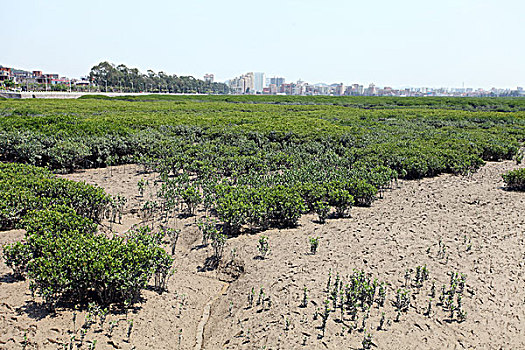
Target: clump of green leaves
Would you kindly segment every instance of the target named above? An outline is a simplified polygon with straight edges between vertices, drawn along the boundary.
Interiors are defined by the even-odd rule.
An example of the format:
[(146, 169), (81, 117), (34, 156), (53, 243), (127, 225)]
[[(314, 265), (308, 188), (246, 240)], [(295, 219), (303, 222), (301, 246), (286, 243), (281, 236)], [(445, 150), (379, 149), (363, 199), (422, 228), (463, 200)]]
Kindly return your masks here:
[(142, 178), (138, 181), (137, 185), (138, 189), (138, 190), (140, 197), (143, 197), (144, 195), (145, 190), (149, 185), (149, 181)]
[(525, 168), (521, 168), (521, 169), (512, 170), (502, 175), (502, 177), (505, 183), (506, 187), (506, 189), (510, 190), (521, 191), (525, 191)]
[(202, 243), (203, 245), (207, 245), (209, 239), (213, 239), (213, 238), (217, 233), (218, 232), (217, 227), (217, 222), (214, 218), (205, 217), (203, 218), (198, 220), (197, 225), (202, 234)]
[(160, 237), (151, 233), (149, 229), (144, 228), (131, 232), (125, 237), (108, 237), (96, 234), (96, 226), (91, 220), (78, 216), (73, 210), (66, 207), (56, 207), (51, 209), (32, 212), (24, 221), (26, 245), (16, 243), (3, 249), (11, 256), (18, 256), (22, 255), (26, 258), (8, 262), (17, 271), (23, 271), (31, 281), (30, 289), (44, 298), (45, 303), (52, 308), (58, 301), (71, 301), (75, 303), (90, 299), (94, 292), (96, 301), (103, 304), (127, 301), (134, 301), (153, 275), (158, 279), (158, 287), (164, 287), (173, 261), (161, 247)]
[(265, 258), (269, 251), (269, 241), (267, 236), (261, 236), (259, 239), (258, 244), (258, 248), (259, 256), (263, 259)]
[(368, 350), (372, 348), (373, 343), (372, 338), (372, 334), (365, 331), (364, 337), (362, 341), (362, 347), (364, 350)]
[(319, 244), (319, 237), (310, 237), (309, 239), (310, 249), (310, 253), (313, 255), (315, 255), (317, 251)]
[(314, 204), (314, 209), (317, 215), (318, 215), (318, 219), (320, 223), (325, 223), (329, 213), (330, 209), (330, 207), (327, 202), (323, 201), (319, 201)]
[(218, 233), (214, 233), (212, 244), (213, 249), (214, 253), (213, 257), (216, 262), (219, 262), (222, 258), (224, 250), (224, 247), (227, 240), (227, 236), (225, 234), (216, 232)]
[(397, 312), (396, 319), (396, 321), (399, 321), (399, 317), (401, 313), (407, 312), (410, 306), (410, 295), (408, 291), (403, 289), (397, 289), (396, 294), (396, 298), (393, 304)]

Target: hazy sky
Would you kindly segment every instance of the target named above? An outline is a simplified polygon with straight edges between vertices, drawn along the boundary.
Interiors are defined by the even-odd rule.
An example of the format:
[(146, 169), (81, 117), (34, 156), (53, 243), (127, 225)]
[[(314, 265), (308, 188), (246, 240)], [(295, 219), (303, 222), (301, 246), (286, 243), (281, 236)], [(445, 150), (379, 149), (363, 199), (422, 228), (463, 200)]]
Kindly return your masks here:
[(202, 78), (204, 73), (212, 73), (221, 81), (249, 71), (262, 71), (269, 75), (285, 76), (288, 82), (300, 79), (313, 83), (356, 83), (398, 87), (410, 86), (447, 87), (507, 87), (525, 86), (525, 0), (290, 0), (188, 0), (184, 1), (84, 0), (2, 0), (0, 65), (78, 77), (86, 75), (92, 66), (105, 60), (138, 68), (144, 72), (148, 69)]

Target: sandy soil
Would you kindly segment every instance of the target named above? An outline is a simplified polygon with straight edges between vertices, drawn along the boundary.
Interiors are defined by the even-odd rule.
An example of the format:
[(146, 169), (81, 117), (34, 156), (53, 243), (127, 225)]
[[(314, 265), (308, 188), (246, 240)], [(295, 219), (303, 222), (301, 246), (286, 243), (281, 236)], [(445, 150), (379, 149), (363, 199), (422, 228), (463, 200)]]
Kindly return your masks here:
[[(341, 322), (339, 312), (330, 313), (324, 337), (320, 337), (320, 317), (314, 320), (315, 308), (322, 309), (329, 270), (333, 280), (338, 272), (344, 282), (354, 269), (360, 269), (389, 284), (385, 308), (373, 307), (365, 326), (378, 349), (439, 349), (443, 348), (510, 349), (525, 349), (525, 193), (503, 191), (500, 173), (517, 167), (511, 161), (488, 164), (472, 177), (443, 176), (415, 181), (400, 181), (399, 187), (388, 192), (370, 208), (353, 208), (350, 218), (329, 220), (323, 225), (316, 223), (314, 215), (303, 216), (297, 229), (270, 230), (260, 234), (246, 234), (228, 240), (225, 252), (226, 263), (234, 250), (236, 263), (246, 270), (238, 279), (223, 268), (218, 271), (199, 272), (206, 258), (211, 255), (211, 247), (201, 247), (201, 239), (193, 217), (174, 221), (169, 224), (182, 230), (176, 253), (175, 274), (169, 283), (169, 291), (162, 294), (149, 290), (143, 291), (143, 300), (126, 314), (113, 310), (102, 326), (98, 321), (85, 332), (82, 348), (86, 349), (96, 340), (96, 348), (105, 349), (303, 349), (359, 349), (365, 333), (361, 331), (363, 312), (354, 323), (346, 314)], [(78, 344), (87, 312), (60, 309), (53, 315), (41, 307), (39, 298), (32, 298), (28, 281), (16, 281), (11, 278), (10, 271), (2, 261), (0, 265), (0, 349), (23, 349), (25, 335), (28, 349), (55, 349), (69, 346), (73, 334)], [(121, 233), (142, 222), (138, 210), (146, 200), (155, 196), (153, 185), (138, 197), (137, 184), (141, 177), (154, 184), (155, 174), (141, 174), (138, 167), (129, 165), (107, 169), (92, 169), (65, 176), (101, 186), (110, 193), (124, 195), (128, 200), (121, 226), (112, 224), (110, 228)], [(437, 288), (436, 299), (442, 284), (448, 284), (451, 271), (465, 273), (468, 279), (462, 303), (467, 315), (465, 322), (458, 322), (434, 303), (431, 316), (425, 315), (432, 280)], [(396, 289), (404, 286), (405, 269), (413, 269), (419, 265), (427, 265), (431, 278), (419, 289), (410, 286), (411, 308), (394, 323), (396, 314), (392, 305)], [(263, 234), (269, 237), (270, 252), (265, 259), (258, 258), (258, 239)], [(0, 244), (22, 239), (23, 231), (1, 232)], [(317, 255), (309, 254), (308, 237), (321, 237)], [(261, 287), (272, 304), (256, 305)], [(307, 308), (300, 307), (304, 286), (309, 291)], [(385, 330), (377, 330), (381, 313), (385, 312)], [(256, 299), (251, 308), (247, 302), (253, 287)], [(440, 239), (446, 254), (438, 254)], [(353, 323), (358, 327), (349, 332)]]

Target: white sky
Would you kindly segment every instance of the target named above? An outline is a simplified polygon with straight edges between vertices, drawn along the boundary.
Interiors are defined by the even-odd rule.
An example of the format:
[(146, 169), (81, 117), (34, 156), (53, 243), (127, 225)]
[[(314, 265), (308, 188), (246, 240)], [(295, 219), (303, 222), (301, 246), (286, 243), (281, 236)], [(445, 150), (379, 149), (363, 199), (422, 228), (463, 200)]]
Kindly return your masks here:
[(217, 80), (222, 81), (249, 71), (259, 71), (286, 77), (287, 81), (303, 80), (312, 83), (374, 83), (379, 86), (403, 87), (408, 86), (455, 87), (512, 88), (525, 85), (525, 0), (326, 0), (322, 1), (300, 0), (193, 0), (151, 1), (93, 0), (15, 0), (2, 2), (0, 61), (1, 65), (79, 77), (87, 74), (92, 66), (104, 60), (137, 68), (144, 72), (148, 69), (181, 75), (191, 75), (200, 78), (206, 73), (214, 73)]

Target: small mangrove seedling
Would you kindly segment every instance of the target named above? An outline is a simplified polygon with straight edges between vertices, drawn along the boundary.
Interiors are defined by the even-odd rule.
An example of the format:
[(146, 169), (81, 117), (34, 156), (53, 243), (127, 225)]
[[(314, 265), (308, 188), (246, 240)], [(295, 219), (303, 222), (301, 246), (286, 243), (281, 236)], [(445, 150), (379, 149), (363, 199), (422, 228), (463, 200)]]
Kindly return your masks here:
[(433, 281), (431, 286), (430, 295), (431, 298), (435, 298), (435, 281)]
[(127, 339), (128, 343), (130, 341), (130, 337), (133, 329), (133, 325), (134, 323), (133, 319), (132, 319), (128, 321), (129, 323), (127, 333)]
[(362, 321), (362, 326), (361, 328), (364, 332), (366, 328), (366, 323), (369, 317), (369, 309), (364, 315)]
[(142, 177), (138, 182), (138, 189), (140, 197), (142, 197), (144, 196), (144, 192), (146, 187), (150, 185), (149, 184), (148, 180), (144, 180)]
[(248, 301), (249, 307), (252, 307), (253, 305), (254, 297), (255, 293), (254, 288), (253, 286), (250, 293), (248, 296)]
[(319, 237), (310, 237), (309, 239), (310, 249), (310, 253), (313, 255), (315, 255), (317, 251), (319, 244)]
[(331, 269), (329, 269), (328, 278), (326, 290), (328, 292), (330, 291), (331, 283), (331, 278), (332, 276)]
[(118, 320), (112, 320), (114, 321), (110, 321), (109, 331), (108, 332), (108, 336), (111, 337), (113, 332), (115, 328), (118, 324)]
[(439, 305), (444, 305), (445, 298), (446, 294), (447, 294), (445, 285), (443, 284), (441, 289), (441, 293), (439, 297)]
[(467, 312), (463, 310), (458, 310), (458, 316), (457, 314), (458, 319), (458, 323), (459, 321), (460, 323), (466, 320), (467, 316)]
[(405, 288), (408, 288), (410, 283), (411, 278), (411, 274), (412, 270), (410, 269), (406, 269), (404, 279), (405, 277)]
[(73, 320), (72, 318), (73, 326), (73, 333), (76, 333), (76, 321), (77, 317), (77, 313), (76, 309), (73, 313)]
[(213, 236), (212, 245), (212, 246), (214, 253), (213, 257), (216, 263), (218, 264), (222, 258), (224, 250), (224, 246), (225, 246), (227, 240), (227, 236), (225, 234), (221, 233), (217, 233)]
[(352, 302), (351, 305), (350, 312), (352, 317), (352, 321), (355, 321), (357, 316), (358, 310), (358, 303), (356, 302)]
[(202, 245), (207, 246), (208, 244), (208, 240), (213, 238), (218, 233), (216, 220), (208, 217), (204, 217), (204, 218), (198, 220), (197, 225), (197, 226), (201, 232), (202, 236)]
[(322, 315), (321, 314), (322, 319), (322, 323), (321, 327), (322, 333), (322, 337), (326, 336), (325, 335), (325, 332), (327, 321), (328, 320), (330, 311), (329, 306), (329, 302), (330, 301), (326, 300), (324, 302), (324, 311)]
[(367, 333), (365, 329), (365, 334), (362, 342), (362, 346), (364, 350), (370, 350), (373, 344), (372, 337), (371, 333)]
[(264, 259), (269, 251), (269, 244), (268, 237), (266, 236), (261, 236), (258, 242), (259, 245), (258, 246), (259, 256), (263, 259)]
[(410, 305), (410, 296), (407, 290), (398, 289), (396, 293), (396, 299), (394, 303), (394, 306), (397, 312), (395, 321), (398, 322), (400, 317), (401, 312), (407, 312)]
[(421, 274), (421, 267), (419, 266), (417, 266), (415, 270), (414, 284), (417, 288), (421, 287), (421, 279), (422, 281)]
[(394, 303), (395, 308), (400, 311), (404, 312), (408, 311), (408, 309), (410, 305), (410, 296), (407, 290), (398, 289), (396, 293), (396, 300)]
[(467, 276), (465, 274), (461, 273), (458, 284), (458, 293), (463, 293), (464, 289), (466, 285), (466, 280)]
[(336, 278), (334, 286), (334, 292), (336, 295), (339, 290), (340, 286), (340, 281), (339, 272), (337, 272), (336, 277)]
[(259, 292), (257, 301), (256, 305), (258, 306), (262, 304), (261, 303), (264, 298), (264, 291), (262, 287), (261, 287)]
[(383, 307), (386, 299), (386, 288), (384, 287), (384, 283), (380, 283), (378, 293), (377, 303), (379, 307)]
[(427, 316), (431, 316), (432, 310), (432, 298), (430, 298), (428, 302), (427, 311), (426, 309), (425, 315)]
[(165, 234), (167, 235), (171, 249), (171, 256), (175, 255), (176, 247), (180, 234), (181, 230), (179, 229), (175, 229), (169, 228), (165, 230)]
[(308, 297), (307, 296), (307, 288), (306, 285), (303, 289), (303, 297), (302, 301), (300, 305), (301, 308), (306, 308), (307, 306)]
[(76, 336), (74, 335), (73, 334), (70, 338), (69, 347), (69, 349), (65, 343), (64, 345), (64, 349), (74, 350), (73, 349), (74, 347), (76, 343), (75, 344), (76, 340)]
[(384, 325), (385, 321), (385, 312), (382, 312), (381, 317), (378, 328), (376, 329), (379, 330), (383, 330)]

